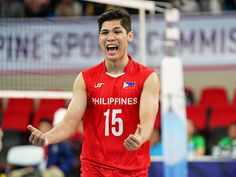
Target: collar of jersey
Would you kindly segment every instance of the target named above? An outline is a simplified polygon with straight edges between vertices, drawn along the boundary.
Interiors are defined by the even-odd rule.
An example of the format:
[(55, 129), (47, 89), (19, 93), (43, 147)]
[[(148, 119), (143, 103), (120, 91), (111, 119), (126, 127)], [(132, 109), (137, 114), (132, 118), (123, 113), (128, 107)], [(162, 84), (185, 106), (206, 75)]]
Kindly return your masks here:
[[(128, 55), (129, 61), (127, 65), (125, 66), (124, 70), (124, 74), (129, 72), (130, 68), (131, 63), (132, 65), (133, 59), (130, 55)], [(105, 61), (105, 60), (104, 58), (103, 65), (103, 69), (105, 73), (112, 77), (111, 75), (106, 72)], [(120, 74), (123, 75), (123, 73)], [(118, 75), (117, 77), (119, 77)]]

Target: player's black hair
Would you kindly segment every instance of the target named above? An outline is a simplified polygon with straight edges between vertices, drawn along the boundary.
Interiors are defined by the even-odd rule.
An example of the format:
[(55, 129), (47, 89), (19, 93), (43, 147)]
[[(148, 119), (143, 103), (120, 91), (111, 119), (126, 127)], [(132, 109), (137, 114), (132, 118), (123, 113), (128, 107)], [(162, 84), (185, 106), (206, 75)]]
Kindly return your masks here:
[(130, 15), (126, 10), (122, 9), (111, 9), (113, 10), (109, 10), (105, 12), (99, 16), (97, 22), (98, 22), (99, 32), (100, 34), (100, 31), (104, 22), (107, 21), (116, 20), (120, 20), (120, 22), (121, 26), (125, 29), (127, 33), (131, 31), (131, 19)]

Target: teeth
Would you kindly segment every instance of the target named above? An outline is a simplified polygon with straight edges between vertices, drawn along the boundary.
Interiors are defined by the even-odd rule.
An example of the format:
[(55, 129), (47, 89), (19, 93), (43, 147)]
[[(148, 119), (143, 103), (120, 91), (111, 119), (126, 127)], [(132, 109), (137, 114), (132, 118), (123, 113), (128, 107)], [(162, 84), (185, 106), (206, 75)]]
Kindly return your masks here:
[(109, 45), (107, 47), (109, 48), (113, 47), (117, 47), (117, 45)]

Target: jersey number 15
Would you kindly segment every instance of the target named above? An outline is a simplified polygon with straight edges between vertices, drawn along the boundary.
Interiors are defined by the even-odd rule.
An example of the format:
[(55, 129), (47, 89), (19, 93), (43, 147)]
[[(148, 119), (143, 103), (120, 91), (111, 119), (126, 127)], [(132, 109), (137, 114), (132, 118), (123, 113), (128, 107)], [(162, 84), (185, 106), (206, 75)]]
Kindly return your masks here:
[[(108, 109), (105, 113), (104, 111), (105, 121), (105, 136), (109, 136), (110, 134), (110, 125), (111, 127), (111, 133), (115, 136), (121, 136), (123, 132), (123, 122), (121, 118), (120, 117), (116, 117), (119, 116), (116, 114), (121, 114), (122, 112), (122, 110), (120, 109)], [(110, 117), (110, 113), (111, 115), (111, 126), (110, 123), (109, 119)], [(118, 129), (117, 130), (116, 125), (118, 125)]]

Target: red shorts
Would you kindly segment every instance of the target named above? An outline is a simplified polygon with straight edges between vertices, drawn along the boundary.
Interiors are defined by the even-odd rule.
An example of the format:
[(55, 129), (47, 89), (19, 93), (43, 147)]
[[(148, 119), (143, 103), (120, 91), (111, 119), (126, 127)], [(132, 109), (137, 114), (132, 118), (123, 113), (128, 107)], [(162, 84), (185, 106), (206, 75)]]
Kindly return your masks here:
[(124, 170), (115, 168), (113, 169), (103, 167), (93, 164), (86, 162), (81, 162), (81, 170), (82, 172), (81, 177), (148, 177), (148, 169), (138, 170)]

